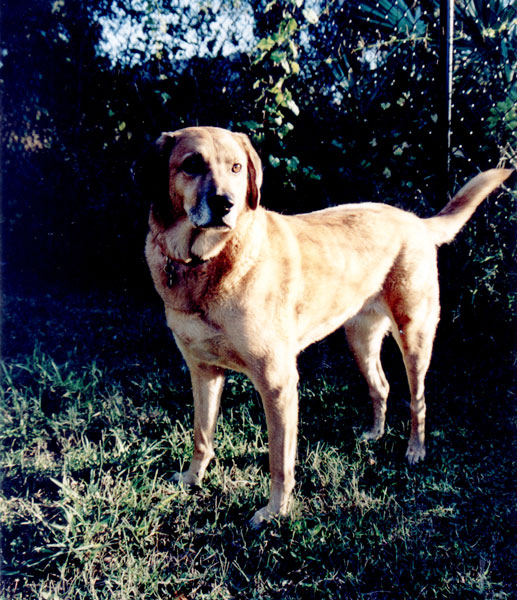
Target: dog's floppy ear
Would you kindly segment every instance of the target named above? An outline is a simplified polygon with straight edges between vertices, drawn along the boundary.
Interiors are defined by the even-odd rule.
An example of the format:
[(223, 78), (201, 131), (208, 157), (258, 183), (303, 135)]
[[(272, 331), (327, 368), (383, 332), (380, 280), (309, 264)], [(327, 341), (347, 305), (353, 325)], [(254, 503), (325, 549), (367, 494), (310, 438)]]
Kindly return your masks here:
[(154, 217), (160, 224), (166, 226), (172, 222), (172, 208), (169, 191), (169, 158), (175, 142), (174, 133), (163, 133), (154, 143), (150, 143), (133, 165), (131, 170), (133, 179), (139, 194), (146, 202), (151, 205)]
[(166, 157), (168, 164), (168, 159), (170, 158), (170, 154), (175, 143), (178, 132), (163, 132), (160, 136), (155, 142), (155, 146), (157, 150), (160, 155)]
[(262, 184), (263, 174), (261, 161), (258, 155), (246, 134), (238, 133), (237, 135), (239, 140), (247, 155), (248, 161), (248, 193), (247, 200), (250, 207), (254, 210), (256, 209), (260, 201), (260, 189)]
[(154, 195), (151, 198), (153, 214), (158, 221), (167, 228), (174, 219), (172, 200), (170, 197), (169, 164), (170, 156), (173, 148), (176, 142), (176, 134), (173, 132), (163, 132), (154, 144), (155, 176), (155, 181), (151, 183), (151, 189)]

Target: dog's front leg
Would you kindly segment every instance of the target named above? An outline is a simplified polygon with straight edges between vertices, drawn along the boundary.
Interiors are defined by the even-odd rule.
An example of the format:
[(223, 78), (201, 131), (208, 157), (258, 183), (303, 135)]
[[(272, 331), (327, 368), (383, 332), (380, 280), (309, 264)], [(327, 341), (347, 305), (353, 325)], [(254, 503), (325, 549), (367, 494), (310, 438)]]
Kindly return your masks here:
[(256, 527), (276, 516), (282, 516), (287, 514), (290, 496), (295, 484), (295, 479), (294, 475), (297, 439), (298, 403), (298, 394), (297, 390), (298, 374), (295, 366), (290, 369), (275, 368), (274, 373), (263, 373), (259, 380), (254, 382), (261, 395), (265, 411), (268, 431), (269, 457), (271, 480), (270, 497), (267, 506), (257, 511), (251, 520), (251, 526)]
[(194, 447), (193, 458), (187, 471), (175, 474), (174, 480), (189, 486), (197, 485), (201, 483), (208, 465), (214, 455), (214, 445), (213, 440), (219, 408), (221, 395), (224, 383), (224, 373), (223, 369), (209, 365), (192, 361), (187, 361), (189, 365), (192, 383), (194, 402)]

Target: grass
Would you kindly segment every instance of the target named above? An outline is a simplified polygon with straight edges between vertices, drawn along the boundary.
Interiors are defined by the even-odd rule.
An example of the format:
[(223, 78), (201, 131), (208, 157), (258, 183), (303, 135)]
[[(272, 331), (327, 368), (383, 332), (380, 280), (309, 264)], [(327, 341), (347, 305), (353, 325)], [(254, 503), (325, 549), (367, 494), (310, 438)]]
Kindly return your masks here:
[(260, 401), (247, 379), (229, 373), (217, 433), (217, 457), (202, 488), (189, 493), (169, 480), (190, 456), (192, 411), (188, 376), (165, 328), (159, 305), (120, 294), (42, 297), (13, 294), (6, 297), (3, 377), (0, 428), (3, 478), (0, 512), (3, 534), (3, 597), (7, 599), (118, 599), (391, 598), (514, 598), (515, 569), (510, 410), (511, 399), (502, 372), (493, 367), (478, 380), (461, 374), (465, 364), (444, 363), (429, 375), (428, 461), (410, 469), (403, 460), (408, 433), (408, 416), (402, 372), (391, 366), (392, 391), (388, 431), (381, 441), (367, 445), (356, 440), (370, 418), (366, 392), (348, 358), (337, 364), (324, 358), (333, 354), (321, 345), (301, 358), (301, 416), (296, 489), (291, 516), (253, 532), (246, 521), (266, 500), (268, 487), (266, 431)]

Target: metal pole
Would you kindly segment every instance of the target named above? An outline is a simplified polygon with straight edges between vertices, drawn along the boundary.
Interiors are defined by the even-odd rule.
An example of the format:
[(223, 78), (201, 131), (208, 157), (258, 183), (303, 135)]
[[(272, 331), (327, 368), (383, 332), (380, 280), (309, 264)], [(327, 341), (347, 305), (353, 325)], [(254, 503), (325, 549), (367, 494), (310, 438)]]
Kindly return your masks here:
[(454, 0), (441, 0), (440, 5), (441, 54), (440, 59), (442, 83), (442, 96), (440, 100), (440, 118), (441, 122), (440, 133), (442, 139), (440, 144), (441, 158), (439, 162), (441, 187), (441, 196), (440, 201), (447, 201), (449, 192), (450, 180), (451, 131), (452, 109), (453, 69), (454, 5)]

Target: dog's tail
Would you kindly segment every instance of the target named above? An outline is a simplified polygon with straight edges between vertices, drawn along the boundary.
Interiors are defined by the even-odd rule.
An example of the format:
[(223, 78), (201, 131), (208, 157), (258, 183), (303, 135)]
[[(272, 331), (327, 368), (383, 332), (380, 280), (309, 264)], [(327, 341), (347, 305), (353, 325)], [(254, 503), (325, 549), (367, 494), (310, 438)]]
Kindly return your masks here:
[(479, 174), (467, 183), (437, 215), (425, 220), (436, 244), (440, 245), (452, 241), (456, 235), (472, 215), (481, 202), (504, 181), (511, 175), (514, 169), (492, 169)]

